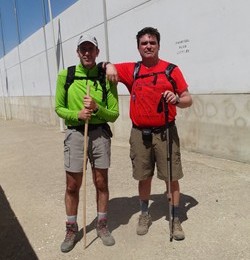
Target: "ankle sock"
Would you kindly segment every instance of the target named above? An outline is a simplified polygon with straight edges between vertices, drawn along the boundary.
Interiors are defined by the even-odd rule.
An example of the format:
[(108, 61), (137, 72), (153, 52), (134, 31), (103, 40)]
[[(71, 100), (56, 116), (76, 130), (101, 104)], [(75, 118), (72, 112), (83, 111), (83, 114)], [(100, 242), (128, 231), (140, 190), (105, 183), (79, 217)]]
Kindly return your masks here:
[(141, 214), (143, 215), (147, 215), (148, 213), (148, 207), (149, 201), (147, 200), (140, 200), (140, 204)]
[(102, 219), (107, 219), (107, 212), (98, 212), (97, 215), (97, 219), (98, 221)]
[(180, 207), (178, 206), (172, 206), (172, 214), (173, 218), (179, 218), (180, 216)]
[(67, 222), (74, 223), (78, 222), (77, 221), (77, 215), (72, 215), (74, 216), (67, 216)]

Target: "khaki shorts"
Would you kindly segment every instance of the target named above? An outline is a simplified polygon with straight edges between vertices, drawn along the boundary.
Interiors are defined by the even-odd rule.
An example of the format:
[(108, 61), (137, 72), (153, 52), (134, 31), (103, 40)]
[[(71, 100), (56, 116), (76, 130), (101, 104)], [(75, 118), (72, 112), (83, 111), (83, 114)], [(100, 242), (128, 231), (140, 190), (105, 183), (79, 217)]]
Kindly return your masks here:
[[(144, 180), (154, 175), (155, 164), (157, 168), (157, 177), (162, 180), (168, 180), (167, 159), (167, 152), (166, 129), (158, 133), (152, 133), (151, 140), (143, 139), (142, 134), (142, 130), (133, 127), (131, 131), (130, 140), (130, 157), (132, 162), (133, 170), (133, 177), (137, 180)], [(181, 161), (180, 147), (178, 133), (175, 125), (169, 128), (169, 135), (171, 135), (173, 139), (172, 152), (172, 173), (171, 180), (175, 181), (181, 179), (183, 176)]]
[[(93, 168), (106, 169), (110, 167), (111, 143), (111, 139), (109, 135), (100, 127), (95, 129), (88, 132), (89, 137), (88, 138), (88, 158)], [(84, 144), (84, 132), (74, 129), (67, 129), (65, 134), (64, 147), (64, 167), (66, 171), (71, 172), (83, 172), (83, 158), (84, 154), (83, 150)]]

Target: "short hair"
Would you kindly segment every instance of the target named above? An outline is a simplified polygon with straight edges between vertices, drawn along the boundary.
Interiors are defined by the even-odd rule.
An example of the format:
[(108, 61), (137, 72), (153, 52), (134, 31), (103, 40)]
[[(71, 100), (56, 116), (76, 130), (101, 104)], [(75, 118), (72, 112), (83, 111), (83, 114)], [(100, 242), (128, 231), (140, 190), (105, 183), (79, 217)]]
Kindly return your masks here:
[(137, 47), (139, 47), (139, 43), (140, 39), (143, 35), (148, 34), (155, 36), (157, 40), (158, 44), (160, 44), (160, 34), (156, 28), (150, 27), (146, 27), (142, 29), (137, 33), (136, 37), (137, 41)]

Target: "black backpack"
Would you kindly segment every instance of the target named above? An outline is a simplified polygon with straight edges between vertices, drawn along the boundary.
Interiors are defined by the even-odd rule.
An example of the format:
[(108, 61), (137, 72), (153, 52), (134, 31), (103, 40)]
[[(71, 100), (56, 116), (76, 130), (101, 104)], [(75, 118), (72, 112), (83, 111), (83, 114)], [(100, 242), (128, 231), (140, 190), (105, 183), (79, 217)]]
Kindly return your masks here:
[(87, 80), (89, 79), (94, 81), (94, 85), (98, 84), (95, 82), (99, 81), (100, 84), (103, 92), (102, 101), (107, 101), (107, 97), (106, 80), (106, 73), (104, 69), (102, 68), (102, 64), (101, 63), (97, 64), (98, 71), (98, 75), (96, 77), (92, 77), (88, 76), (89, 77), (83, 77), (75, 76), (76, 65), (67, 68), (67, 74), (66, 81), (64, 87), (66, 92), (65, 95), (65, 104), (67, 104), (68, 96), (68, 90), (72, 83), (76, 80), (81, 80), (85, 79)]
[(177, 88), (175, 80), (171, 77), (171, 74), (174, 69), (176, 66), (175, 64), (169, 63), (167, 67), (164, 71), (153, 73), (151, 73), (139, 75), (140, 65), (141, 67), (141, 61), (139, 61), (135, 64), (133, 76), (134, 80), (138, 79), (139, 78), (143, 78), (151, 76), (154, 76), (154, 80), (153, 81), (154, 85), (156, 84), (157, 80), (157, 75), (160, 74), (165, 74), (170, 83), (172, 84), (175, 95), (176, 93)]

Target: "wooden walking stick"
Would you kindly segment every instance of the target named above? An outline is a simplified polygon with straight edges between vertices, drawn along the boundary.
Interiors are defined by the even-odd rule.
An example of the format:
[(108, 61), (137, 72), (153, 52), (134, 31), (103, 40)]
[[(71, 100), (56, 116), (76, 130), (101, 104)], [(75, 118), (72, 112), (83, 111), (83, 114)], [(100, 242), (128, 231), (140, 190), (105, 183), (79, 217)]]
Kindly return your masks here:
[[(83, 227), (84, 245), (84, 249), (86, 249), (86, 178), (87, 160), (88, 142), (88, 120), (85, 121), (84, 132), (84, 150), (83, 167), (83, 190), (84, 188), (83, 195)], [(88, 84), (87, 86), (87, 96), (89, 96), (90, 90), (90, 88)]]

